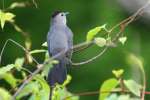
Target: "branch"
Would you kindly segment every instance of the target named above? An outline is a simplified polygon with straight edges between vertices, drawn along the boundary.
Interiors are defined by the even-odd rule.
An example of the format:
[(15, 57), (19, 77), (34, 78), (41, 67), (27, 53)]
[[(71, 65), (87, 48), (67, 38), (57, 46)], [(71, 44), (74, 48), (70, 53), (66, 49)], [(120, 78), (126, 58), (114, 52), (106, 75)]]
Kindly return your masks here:
[(19, 94), (26, 84), (30, 82), (36, 74), (38, 74), (44, 67), (46, 65), (52, 61), (53, 60), (57, 58), (58, 57), (59, 57), (65, 53), (65, 51), (61, 51), (61, 52), (51, 58), (47, 61), (42, 64), (38, 64), (37, 67), (39, 69), (37, 69), (31, 74), (29, 76), (27, 79), (27, 81), (26, 79), (23, 83), (18, 89), (15, 93), (12, 98), (12, 100), (15, 100), (17, 95)]
[[(115, 40), (119, 39), (116, 37), (121, 36), (120, 35), (126, 26), (135, 20), (138, 15), (142, 13), (140, 12), (144, 12), (142, 11), (148, 6), (150, 2), (147, 2), (149, 3), (145, 5), (141, 8), (134, 14), (130, 17), (124, 20), (115, 26), (110, 30), (110, 33), (115, 29), (120, 26), (121, 26), (121, 29), (119, 33), (118, 32), (116, 36), (115, 35)], [(13, 96), (13, 100), (15, 100), (16, 97), (19, 93), (29, 81), (31, 81), (36, 74), (40, 72), (47, 63), (52, 61), (54, 59), (58, 57), (63, 53), (61, 52), (55, 56), (52, 57), (48, 62), (44, 62), (44, 64), (40, 64), (36, 65), (39, 66), (37, 68), (39, 69), (37, 69), (29, 76), (27, 80), (24, 81), (24, 82), (19, 88)], [(96, 56), (87, 61), (81, 63), (82, 64), (84, 64), (88, 62), (88, 63), (96, 59), (101, 56), (103, 55), (101, 54), (105, 54), (104, 53), (107, 49), (109, 47), (106, 48), (100, 53)], [(86, 45), (88, 45), (86, 43), (81, 46)], [(73, 49), (76, 47), (72, 48)], [(79, 64), (80, 64), (80, 63), (76, 63)]]
[[(115, 90), (110, 91), (106, 90), (100, 91), (101, 90), (93, 91), (85, 92), (75, 93), (74, 95), (65, 97), (63, 100), (65, 100), (71, 98), (75, 96), (87, 96), (88, 94), (88, 96), (92, 95), (96, 95), (102, 93), (100, 94), (107, 93), (132, 93), (128, 90), (124, 90), (120, 89), (121, 90), (117, 89)], [(144, 94), (146, 94), (150, 95), (150, 92), (149, 91), (145, 91)]]
[(65, 100), (71, 98), (75, 96), (79, 96), (92, 95), (96, 95), (102, 93), (102, 94), (105, 93), (132, 93), (130, 91), (126, 90), (122, 91), (122, 90), (115, 89), (117, 90), (107, 91), (109, 90), (99, 91), (101, 90), (93, 91), (85, 92), (79, 93), (75, 93), (74, 95), (66, 97), (62, 100)]
[[(19, 47), (24, 51), (26, 51), (24, 52), (30, 55), (29, 51), (27, 49), (17, 42), (11, 39), (8, 39), (5, 43), (0, 54), (0, 64), (1, 64), (3, 53), (5, 48), (9, 41), (13, 43)], [(37, 60), (32, 56), (31, 57), (36, 64), (39, 64)]]
[[(144, 9), (148, 7), (150, 3), (150, 1), (138, 10), (136, 11), (138, 12), (136, 12), (132, 15), (124, 20), (117, 24), (109, 30), (107, 31), (109, 35), (110, 34), (117, 28), (120, 27), (120, 30), (119, 31), (115, 36), (112, 41), (113, 42), (117, 43), (118, 42), (118, 38), (124, 33), (122, 33), (127, 26), (132, 22), (136, 20), (138, 16), (142, 14), (144, 11)], [(81, 65), (86, 64), (93, 61), (94, 60), (98, 58), (102, 55), (104, 54), (102, 53), (105, 53), (107, 51), (108, 47), (105, 47), (104, 49), (95, 56), (85, 61), (77, 63), (72, 62), (71, 61), (72, 65), (77, 66)]]
[(81, 62), (77, 63), (71, 62), (72, 65), (77, 66), (81, 65), (86, 64), (93, 61), (94, 60), (100, 57), (101, 56), (107, 51), (108, 47), (105, 47), (102, 51), (98, 52), (100, 53), (98, 54), (97, 55), (93, 57), (88, 60)]

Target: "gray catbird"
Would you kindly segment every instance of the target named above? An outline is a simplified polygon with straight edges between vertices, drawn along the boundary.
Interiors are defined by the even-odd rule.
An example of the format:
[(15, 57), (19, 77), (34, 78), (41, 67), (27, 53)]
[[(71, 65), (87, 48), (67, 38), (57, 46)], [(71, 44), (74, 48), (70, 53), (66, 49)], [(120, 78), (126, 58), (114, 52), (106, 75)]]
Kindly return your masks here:
[(59, 61), (59, 63), (54, 65), (50, 70), (48, 76), (48, 82), (51, 88), (50, 93), (50, 100), (52, 99), (52, 93), (53, 87), (54, 87), (56, 83), (61, 84), (66, 80), (67, 75), (67, 71), (66, 66), (68, 65), (72, 55), (72, 53), (71, 49), (73, 45), (73, 34), (69, 27), (68, 27), (66, 23), (67, 23), (66, 16), (68, 13), (57, 11), (53, 13), (51, 19), (51, 24), (47, 37), (48, 48), (49, 54), (50, 56), (54, 56), (60, 53), (61, 52), (65, 52), (61, 55), (55, 59)]

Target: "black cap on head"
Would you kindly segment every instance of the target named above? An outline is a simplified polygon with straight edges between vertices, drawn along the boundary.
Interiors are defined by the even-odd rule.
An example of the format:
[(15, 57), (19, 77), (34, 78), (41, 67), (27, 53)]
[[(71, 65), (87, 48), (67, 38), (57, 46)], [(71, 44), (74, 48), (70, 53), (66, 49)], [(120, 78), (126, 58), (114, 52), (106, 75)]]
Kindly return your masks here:
[(60, 11), (56, 11), (52, 14), (52, 18), (53, 18), (60, 13), (62, 12)]

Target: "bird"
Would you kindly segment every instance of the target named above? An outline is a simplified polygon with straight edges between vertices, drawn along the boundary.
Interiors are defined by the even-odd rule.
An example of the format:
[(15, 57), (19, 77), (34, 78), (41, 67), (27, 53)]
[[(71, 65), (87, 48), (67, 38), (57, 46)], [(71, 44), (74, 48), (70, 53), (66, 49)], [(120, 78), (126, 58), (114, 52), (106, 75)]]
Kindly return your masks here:
[(49, 70), (48, 77), (48, 84), (50, 85), (50, 89), (49, 100), (52, 100), (53, 87), (54, 88), (56, 84), (63, 84), (67, 77), (67, 66), (70, 66), (70, 60), (72, 56), (73, 38), (73, 33), (69, 27), (67, 25), (67, 20), (66, 16), (70, 13), (66, 12), (56, 11), (52, 14), (51, 18), (50, 27), (47, 36), (47, 40), (49, 56), (55, 56), (60, 53), (63, 52), (62, 55), (59, 56), (54, 59), (59, 62), (58, 64), (54, 64), (52, 68)]

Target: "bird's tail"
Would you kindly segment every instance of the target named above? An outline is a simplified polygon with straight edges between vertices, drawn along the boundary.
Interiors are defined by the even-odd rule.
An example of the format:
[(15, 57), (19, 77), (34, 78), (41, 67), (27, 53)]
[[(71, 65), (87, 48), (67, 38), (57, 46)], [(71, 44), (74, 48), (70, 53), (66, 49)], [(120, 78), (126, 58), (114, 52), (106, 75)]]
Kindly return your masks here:
[(50, 100), (52, 100), (52, 96), (54, 87), (50, 87), (49, 99)]
[(51, 99), (52, 97), (53, 87), (54, 87), (56, 83), (61, 84), (63, 84), (67, 77), (66, 61), (66, 60), (62, 58), (60, 59), (61, 58), (57, 59), (59, 62), (59, 63), (54, 65), (50, 70), (48, 76), (48, 80), (50, 87), (51, 85), (50, 96), (50, 100), (53, 100)]

